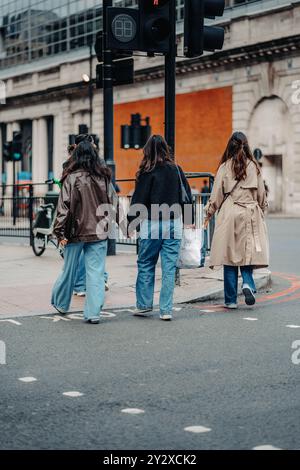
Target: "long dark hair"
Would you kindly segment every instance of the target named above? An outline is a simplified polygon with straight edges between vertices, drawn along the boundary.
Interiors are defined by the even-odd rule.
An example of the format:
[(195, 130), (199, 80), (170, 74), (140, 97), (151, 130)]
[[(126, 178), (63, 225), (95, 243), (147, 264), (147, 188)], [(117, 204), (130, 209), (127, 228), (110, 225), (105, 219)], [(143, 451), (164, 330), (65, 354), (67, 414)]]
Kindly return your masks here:
[(61, 182), (63, 182), (68, 175), (77, 170), (80, 169), (88, 171), (90, 175), (95, 175), (104, 178), (106, 178), (109, 182), (111, 178), (111, 173), (109, 169), (103, 164), (100, 158), (92, 136), (88, 134), (81, 134), (75, 137), (75, 145), (70, 158), (64, 170), (62, 175)]
[(142, 173), (147, 173), (152, 171), (157, 166), (162, 165), (166, 163), (174, 165), (174, 160), (173, 162), (171, 151), (165, 139), (160, 135), (152, 135), (148, 140), (143, 150), (144, 155), (138, 170), (136, 174), (136, 180), (138, 180)]
[(239, 181), (246, 179), (247, 173), (247, 167), (250, 160), (255, 164), (258, 174), (260, 174), (260, 170), (256, 160), (253, 155), (249, 146), (248, 140), (245, 134), (241, 132), (234, 132), (229, 140), (225, 151), (221, 160), (220, 165), (221, 165), (229, 160), (232, 160), (232, 169), (236, 180)]

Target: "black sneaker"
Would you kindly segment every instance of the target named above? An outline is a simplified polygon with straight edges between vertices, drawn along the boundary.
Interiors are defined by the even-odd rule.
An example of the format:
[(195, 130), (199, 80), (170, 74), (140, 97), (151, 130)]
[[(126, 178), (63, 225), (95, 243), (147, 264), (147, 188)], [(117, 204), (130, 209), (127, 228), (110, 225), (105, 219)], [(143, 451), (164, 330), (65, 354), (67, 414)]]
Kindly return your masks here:
[(244, 284), (242, 290), (243, 293), (245, 297), (245, 303), (250, 306), (254, 305), (256, 301), (254, 293), (250, 286), (248, 284)]

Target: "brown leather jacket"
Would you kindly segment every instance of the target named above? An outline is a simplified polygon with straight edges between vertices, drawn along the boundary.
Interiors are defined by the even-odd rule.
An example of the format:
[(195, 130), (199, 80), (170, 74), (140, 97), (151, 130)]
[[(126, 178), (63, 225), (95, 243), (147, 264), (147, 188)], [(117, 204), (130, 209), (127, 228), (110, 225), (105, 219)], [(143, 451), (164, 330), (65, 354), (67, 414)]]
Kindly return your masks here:
[(63, 183), (58, 202), (56, 219), (53, 232), (59, 241), (65, 238), (71, 243), (80, 242), (88, 242), (104, 240), (108, 237), (107, 226), (108, 226), (107, 219), (102, 215), (97, 215), (97, 210), (101, 204), (110, 204), (108, 192), (108, 181), (104, 178), (90, 175), (86, 170), (77, 170), (67, 176)]

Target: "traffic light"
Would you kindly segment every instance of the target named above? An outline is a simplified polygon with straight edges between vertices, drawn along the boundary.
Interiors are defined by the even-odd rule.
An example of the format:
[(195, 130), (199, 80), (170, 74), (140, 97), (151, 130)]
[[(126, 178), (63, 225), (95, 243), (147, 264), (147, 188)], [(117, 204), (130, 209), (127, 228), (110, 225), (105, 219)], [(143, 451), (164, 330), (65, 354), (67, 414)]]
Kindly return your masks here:
[[(131, 59), (120, 60), (114, 61), (112, 65), (113, 75), (113, 85), (115, 86), (122, 85), (126, 85), (134, 83), (134, 60), (130, 58)], [(103, 64), (97, 64), (96, 69), (96, 86), (98, 89), (103, 87)]]
[(107, 30), (107, 42), (106, 46), (110, 49), (115, 50), (140, 51), (151, 53), (169, 53), (172, 27), (171, 22), (171, 8), (175, 9), (175, 4), (174, 0), (139, 0), (138, 9), (109, 7), (107, 10), (106, 24)]
[(21, 161), (23, 157), (23, 137), (21, 132), (15, 132), (13, 133), (12, 150), (12, 160), (15, 161)]
[[(95, 41), (94, 48), (97, 58), (98, 62), (102, 63), (103, 61), (104, 63), (104, 48), (103, 31), (99, 31), (96, 35), (96, 39)], [(132, 51), (128, 50), (120, 50), (114, 49), (112, 52), (113, 58), (112, 56), (113, 61), (122, 59), (131, 58), (133, 54)]]
[(170, 14), (172, 6), (175, 9), (175, 2), (172, 0), (139, 0), (139, 10), (140, 32), (140, 49), (138, 50), (154, 53), (168, 53), (170, 48), (171, 18)]
[(141, 148), (145, 145), (151, 134), (150, 118), (148, 117), (145, 118), (146, 125), (141, 125), (142, 118), (140, 114), (136, 113), (131, 115), (131, 125), (121, 125), (121, 148), (126, 149), (135, 149), (137, 150)]
[(222, 49), (224, 42), (224, 28), (213, 26), (205, 26), (204, 23), (205, 18), (213, 19), (217, 16), (223, 16), (225, 5), (225, 0), (185, 0), (184, 21), (184, 52), (185, 56), (190, 58), (200, 56), (202, 55), (204, 51), (213, 51)]
[(3, 147), (3, 157), (4, 161), (12, 161), (12, 142), (4, 142)]

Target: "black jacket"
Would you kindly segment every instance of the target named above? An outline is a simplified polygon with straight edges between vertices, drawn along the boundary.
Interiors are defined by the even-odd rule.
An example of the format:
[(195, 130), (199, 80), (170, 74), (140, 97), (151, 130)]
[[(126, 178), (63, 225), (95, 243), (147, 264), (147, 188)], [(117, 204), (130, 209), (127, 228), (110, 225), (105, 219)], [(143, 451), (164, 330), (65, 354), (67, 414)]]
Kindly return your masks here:
[[(169, 207), (174, 206), (175, 204), (179, 206), (180, 211), (184, 216), (183, 206), (181, 203), (181, 186), (178, 171), (175, 165), (168, 163), (162, 165), (158, 165), (153, 171), (141, 174), (137, 182), (131, 203), (131, 208), (128, 215), (128, 221), (130, 222), (136, 218), (135, 211), (132, 210), (132, 206), (138, 204), (143, 204), (147, 209), (147, 213), (144, 218), (152, 219), (156, 219), (151, 212), (151, 207), (154, 205), (161, 205), (165, 204)], [(184, 223), (189, 224), (194, 223), (193, 211), (191, 205), (193, 201), (190, 187), (182, 169), (178, 166), (181, 176), (182, 181), (190, 200), (188, 205), (191, 207), (186, 212), (186, 217), (184, 217)], [(179, 214), (175, 214), (170, 216), (175, 219)]]

